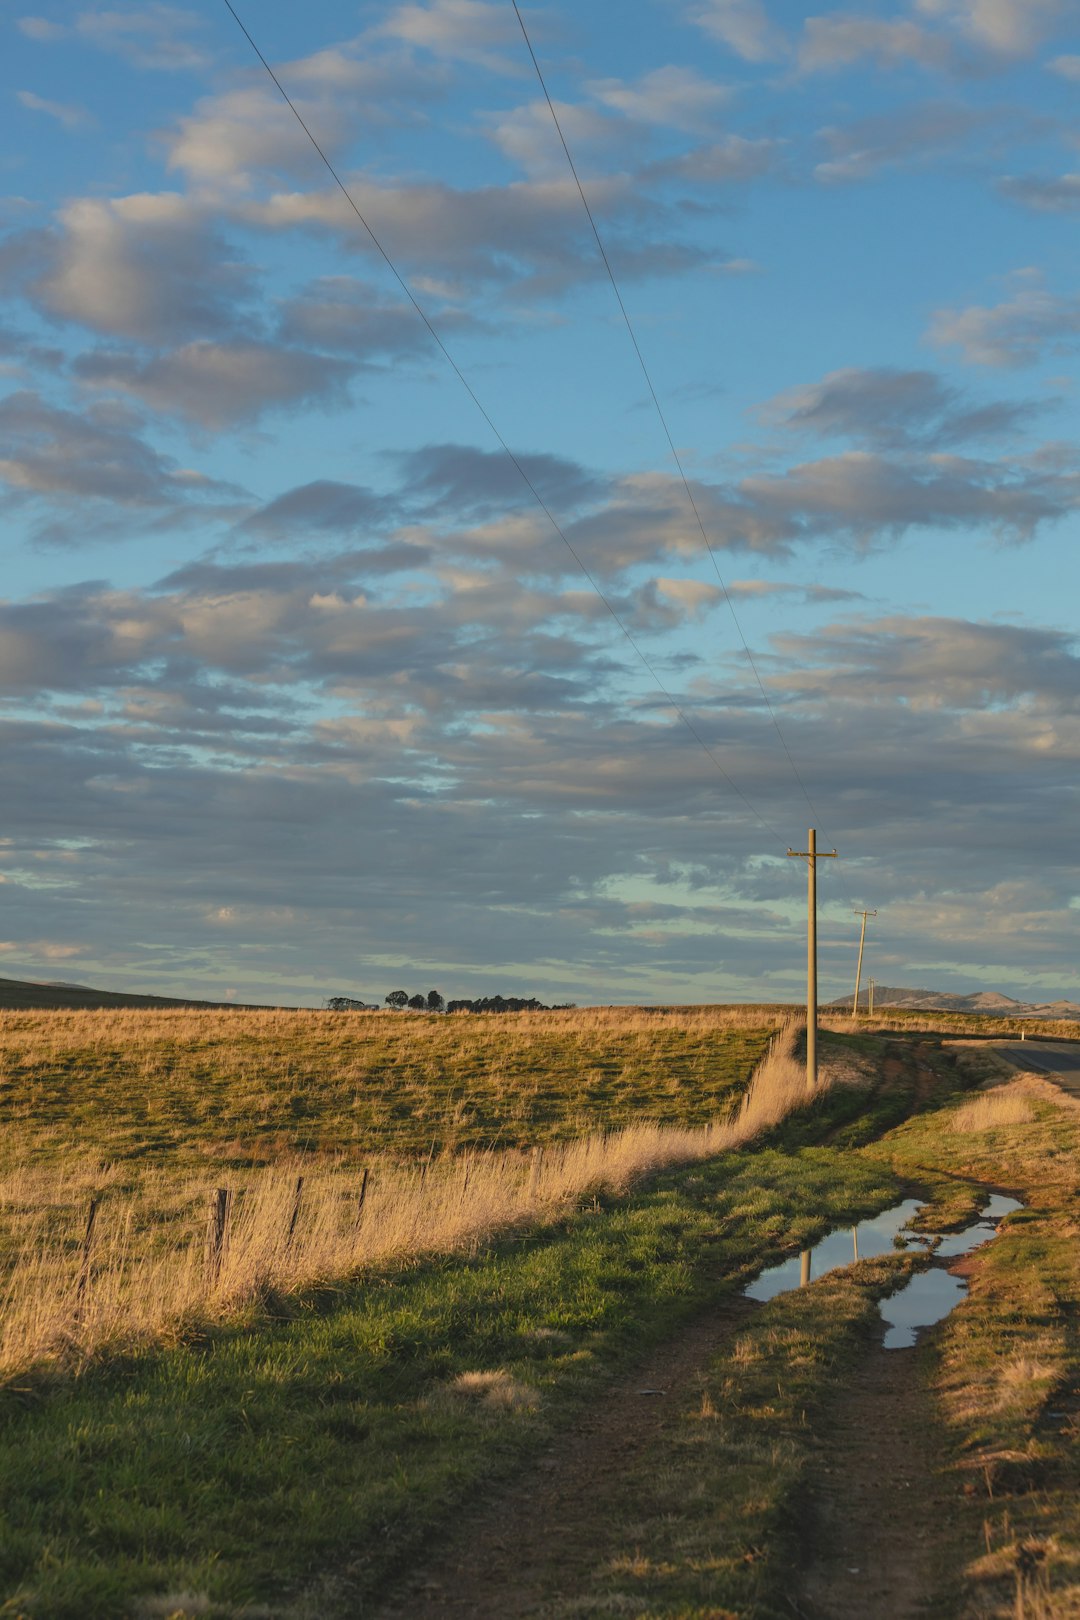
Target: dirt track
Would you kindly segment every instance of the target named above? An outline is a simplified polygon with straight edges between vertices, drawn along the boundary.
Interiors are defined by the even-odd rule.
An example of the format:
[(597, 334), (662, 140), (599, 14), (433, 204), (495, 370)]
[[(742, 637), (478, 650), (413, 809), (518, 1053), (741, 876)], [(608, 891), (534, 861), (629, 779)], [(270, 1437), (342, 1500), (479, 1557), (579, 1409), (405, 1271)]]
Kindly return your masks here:
[(867, 1355), (843, 1395), (834, 1401), (820, 1424), (821, 1448), (811, 1479), (812, 1512), (805, 1531), (813, 1553), (793, 1607), (795, 1613), (810, 1620), (900, 1620), (928, 1613), (937, 1577), (936, 1534), (943, 1517), (936, 1481), (931, 1400), (918, 1375), (919, 1352), (915, 1349), (885, 1350), (876, 1345)]
[[(440, 1620), (456, 1614), (483, 1620), (532, 1620), (572, 1611), (590, 1589), (593, 1575), (620, 1545), (619, 1526), (609, 1518), (606, 1504), (618, 1497), (617, 1482), (663, 1444), (665, 1430), (675, 1419), (683, 1396), (757, 1307), (743, 1298), (729, 1298), (684, 1329), (590, 1407), (587, 1417), (517, 1479), (460, 1516), (452, 1539), (404, 1581), (379, 1612), (380, 1620)], [(819, 1422), (820, 1445), (803, 1532), (812, 1556), (804, 1571), (793, 1571), (788, 1601), (793, 1615), (809, 1620), (904, 1620), (929, 1612), (937, 1572), (936, 1541), (943, 1519), (935, 1477), (931, 1399), (919, 1380), (917, 1350), (886, 1351), (874, 1344), (846, 1390)]]
[(379, 1613), (386, 1620), (428, 1620), (455, 1614), (486, 1620), (514, 1620), (545, 1615), (550, 1604), (579, 1591), (608, 1549), (605, 1503), (613, 1493), (610, 1486), (662, 1437), (666, 1424), (674, 1419), (681, 1395), (757, 1307), (740, 1297), (727, 1297), (650, 1354), (635, 1371), (594, 1402), (575, 1431), (560, 1438), (539, 1461), (494, 1498), (459, 1517), (452, 1542), (405, 1582)]

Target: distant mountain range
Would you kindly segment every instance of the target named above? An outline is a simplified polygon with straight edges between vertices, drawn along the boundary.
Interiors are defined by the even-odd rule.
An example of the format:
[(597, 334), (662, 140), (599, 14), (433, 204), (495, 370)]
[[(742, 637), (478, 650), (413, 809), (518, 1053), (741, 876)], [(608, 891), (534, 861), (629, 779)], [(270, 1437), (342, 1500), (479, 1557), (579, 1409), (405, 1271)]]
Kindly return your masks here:
[[(874, 1009), (888, 1007), (910, 1010), (937, 1011), (961, 1014), (980, 1014), (1002, 1018), (1018, 1018), (1080, 1020), (1080, 1004), (1066, 999), (1037, 1003), (1023, 1002), (998, 992), (978, 992), (967, 995), (945, 993), (921, 989), (896, 988), (874, 985)], [(851, 1011), (854, 996), (848, 995), (828, 1003), (829, 1007)], [(860, 992), (860, 1007), (866, 1007), (866, 990)]]

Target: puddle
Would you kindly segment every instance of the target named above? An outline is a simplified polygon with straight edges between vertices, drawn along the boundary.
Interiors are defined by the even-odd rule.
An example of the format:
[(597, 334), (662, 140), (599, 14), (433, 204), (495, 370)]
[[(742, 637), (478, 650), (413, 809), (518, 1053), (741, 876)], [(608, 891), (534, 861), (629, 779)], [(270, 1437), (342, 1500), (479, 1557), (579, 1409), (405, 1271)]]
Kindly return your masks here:
[[(904, 1288), (880, 1303), (880, 1311), (886, 1326), (884, 1345), (886, 1349), (906, 1348), (914, 1345), (918, 1330), (943, 1320), (967, 1293), (966, 1281), (939, 1267), (932, 1267), (926, 1271), (915, 1274)], [(934, 1251), (935, 1258), (950, 1259), (967, 1253), (995, 1237), (996, 1224), (1002, 1217), (1024, 1207), (1018, 1200), (994, 1193), (980, 1212), (980, 1219), (958, 1232), (944, 1234)]]
[[(764, 1302), (856, 1260), (891, 1253), (899, 1243), (932, 1251), (936, 1259), (953, 1260), (993, 1238), (1000, 1218), (1023, 1207), (1018, 1200), (993, 1193), (979, 1213), (979, 1218), (961, 1231), (935, 1236), (905, 1229), (923, 1201), (911, 1197), (852, 1228), (831, 1232), (814, 1247), (765, 1271), (744, 1290), (746, 1297)], [(936, 1264), (927, 1270), (915, 1274), (903, 1289), (879, 1304), (886, 1330), (884, 1348), (904, 1348), (914, 1344), (917, 1330), (943, 1320), (967, 1293), (967, 1283)]]
[(898, 1233), (914, 1216), (924, 1200), (910, 1198), (851, 1228), (830, 1233), (812, 1249), (795, 1256), (764, 1272), (744, 1290), (747, 1298), (765, 1301), (857, 1259), (866, 1259), (893, 1252)]

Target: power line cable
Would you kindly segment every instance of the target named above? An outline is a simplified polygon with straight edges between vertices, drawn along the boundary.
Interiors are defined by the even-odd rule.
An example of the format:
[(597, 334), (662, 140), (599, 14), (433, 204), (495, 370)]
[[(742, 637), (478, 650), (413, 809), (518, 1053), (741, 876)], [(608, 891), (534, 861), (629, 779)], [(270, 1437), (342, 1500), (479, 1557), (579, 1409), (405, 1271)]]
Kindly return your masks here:
[(809, 809), (812, 821), (816, 822), (817, 816), (809, 794), (783, 733), (740, 622), (713, 548), (710, 542), (695, 498), (636, 334), (566, 139), (544, 76), (516, 0), (511, 1), (521, 32), (609, 279), (624, 323), (703, 541), (714, 568), (733, 621), (784, 753)]
[(445, 344), (439, 333), (363, 214), (332, 163), (230, 1), (224, 0), (225, 5), (379, 254), (488, 427), (558, 536), (671, 707), (702, 748), (720, 774), (760, 824), (783, 845), (786, 841), (775, 827), (762, 815), (724, 767), (687, 712), (661, 678), (648, 657), (553, 514), (520, 460), (504, 437)]

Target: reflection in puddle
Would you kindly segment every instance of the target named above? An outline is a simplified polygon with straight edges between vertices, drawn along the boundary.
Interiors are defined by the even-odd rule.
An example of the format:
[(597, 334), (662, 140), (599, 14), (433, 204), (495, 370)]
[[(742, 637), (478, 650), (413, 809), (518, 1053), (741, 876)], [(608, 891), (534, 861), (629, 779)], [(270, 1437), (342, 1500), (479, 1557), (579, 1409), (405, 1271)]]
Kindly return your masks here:
[[(880, 1311), (886, 1326), (885, 1349), (907, 1348), (915, 1343), (917, 1330), (943, 1320), (967, 1293), (967, 1283), (939, 1266), (913, 1275), (904, 1288), (880, 1303)], [(981, 1211), (979, 1220), (958, 1232), (943, 1235), (935, 1251), (935, 1258), (951, 1259), (969, 1252), (995, 1236), (997, 1222), (1006, 1215), (1023, 1207), (1017, 1200), (995, 1193)]]
[(765, 1301), (838, 1267), (850, 1264), (857, 1258), (867, 1259), (892, 1252), (900, 1230), (914, 1216), (922, 1201), (910, 1198), (851, 1229), (846, 1229), (829, 1234), (814, 1247), (764, 1272), (745, 1289), (746, 1296), (756, 1300)]
[[(919, 1209), (921, 1200), (910, 1198), (851, 1229), (830, 1233), (815, 1246), (762, 1273), (744, 1291), (748, 1298), (766, 1301), (843, 1265), (891, 1252), (903, 1229)], [(881, 1303), (880, 1308), (886, 1327), (885, 1348), (903, 1348), (914, 1344), (917, 1330), (942, 1320), (967, 1293), (967, 1283), (937, 1265), (914, 1275), (903, 1289)], [(977, 1221), (960, 1231), (938, 1237), (909, 1231), (899, 1241), (933, 1251), (936, 1259), (950, 1259), (963, 1255), (994, 1237), (997, 1222), (1007, 1214), (1024, 1207), (1016, 1200), (997, 1193), (990, 1196)]]

